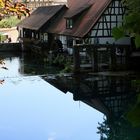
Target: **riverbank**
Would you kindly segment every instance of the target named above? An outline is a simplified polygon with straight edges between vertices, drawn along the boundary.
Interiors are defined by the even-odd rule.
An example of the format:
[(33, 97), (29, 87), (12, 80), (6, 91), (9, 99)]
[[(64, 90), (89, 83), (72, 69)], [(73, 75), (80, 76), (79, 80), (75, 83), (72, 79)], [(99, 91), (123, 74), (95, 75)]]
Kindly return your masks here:
[(17, 42), (13, 43), (0, 43), (0, 52), (21, 52), (22, 51), (21, 44), (22, 43), (17, 43), (19, 42), (15, 43)]

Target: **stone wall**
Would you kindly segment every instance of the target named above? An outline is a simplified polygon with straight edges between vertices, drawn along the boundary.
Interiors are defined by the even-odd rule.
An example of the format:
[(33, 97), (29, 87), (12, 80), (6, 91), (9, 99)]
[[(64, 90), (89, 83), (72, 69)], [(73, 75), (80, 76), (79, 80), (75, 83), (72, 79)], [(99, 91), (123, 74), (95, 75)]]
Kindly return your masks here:
[(13, 51), (18, 51), (18, 52), (22, 51), (21, 44), (22, 43), (0, 43), (0, 52)]

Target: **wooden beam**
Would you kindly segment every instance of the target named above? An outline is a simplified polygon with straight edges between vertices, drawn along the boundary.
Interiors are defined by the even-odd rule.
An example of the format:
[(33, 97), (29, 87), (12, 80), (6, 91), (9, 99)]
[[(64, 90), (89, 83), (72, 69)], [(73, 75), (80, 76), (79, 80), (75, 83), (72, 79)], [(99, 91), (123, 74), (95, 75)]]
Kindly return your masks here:
[(97, 46), (93, 46), (93, 59), (94, 63), (93, 64), (93, 68), (94, 72), (98, 72), (98, 51)]
[(79, 46), (73, 46), (73, 57), (74, 67), (74, 71), (73, 69), (74, 73), (79, 73), (80, 71), (80, 57), (79, 50)]
[(116, 48), (117, 47), (113, 46), (111, 48), (111, 70), (116, 70), (116, 54), (115, 51), (116, 53)]

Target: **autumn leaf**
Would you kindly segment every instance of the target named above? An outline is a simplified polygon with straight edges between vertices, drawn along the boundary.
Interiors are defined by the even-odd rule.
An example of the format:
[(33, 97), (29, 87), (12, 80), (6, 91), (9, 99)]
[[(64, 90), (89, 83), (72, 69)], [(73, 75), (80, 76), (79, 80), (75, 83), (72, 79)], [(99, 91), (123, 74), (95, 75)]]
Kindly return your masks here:
[(0, 80), (0, 84), (3, 84), (4, 82), (4, 80)]
[(20, 18), (22, 18), (20, 17), (24, 15), (25, 16), (30, 16), (30, 11), (26, 6), (25, 4), (18, 2), (16, 2), (16, 3), (10, 0), (0, 0), (0, 15), (8, 15), (10, 13), (15, 13), (19, 19)]
[(0, 67), (3, 69), (8, 70), (8, 68), (3, 66), (4, 67)]

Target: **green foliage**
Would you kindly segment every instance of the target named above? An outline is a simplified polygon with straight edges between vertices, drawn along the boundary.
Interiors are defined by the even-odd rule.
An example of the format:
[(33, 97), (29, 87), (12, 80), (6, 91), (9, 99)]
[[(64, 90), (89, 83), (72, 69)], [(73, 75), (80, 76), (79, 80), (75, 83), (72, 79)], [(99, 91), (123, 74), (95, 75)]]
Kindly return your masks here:
[(53, 61), (53, 64), (60, 65), (61, 65), (61, 66), (65, 64), (66, 62), (65, 56), (58, 54)]
[(124, 15), (123, 25), (122, 27), (114, 28), (112, 32), (115, 39), (117, 39), (121, 38), (125, 35), (127, 35), (131, 37), (134, 37), (135, 39), (135, 43), (136, 47), (140, 47), (140, 26), (139, 28), (140, 22), (140, 0), (122, 0), (122, 2), (124, 6), (127, 10), (126, 11), (125, 17)]
[(52, 63), (52, 65), (58, 66), (62, 68), (61, 72), (59, 73), (67, 73), (72, 72), (72, 68), (71, 64), (72, 66), (72, 61), (71, 57), (63, 54), (56, 54), (58, 55), (54, 57)]
[(116, 40), (117, 40), (125, 36), (124, 31), (122, 27), (115, 27), (114, 29), (113, 27), (112, 33), (115, 39)]
[(137, 96), (136, 102), (130, 107), (129, 111), (126, 115), (126, 116), (128, 120), (132, 125), (133, 127), (137, 127), (140, 126), (140, 92), (139, 94), (140, 91), (140, 80), (133, 80), (132, 82), (132, 86), (136, 88), (137, 92), (139, 93)]
[(137, 48), (140, 47), (140, 35), (138, 33), (135, 37), (135, 43)]
[(100, 140), (139, 140), (140, 136), (139, 133), (140, 132), (140, 128), (139, 127), (135, 128), (137, 127), (132, 127), (132, 125), (122, 116), (123, 117), (112, 119), (114, 120), (107, 119), (103, 119), (105, 120), (101, 123), (98, 123), (99, 126), (96, 128), (98, 128), (98, 132), (97, 133), (101, 135)]
[(60, 72), (63, 73), (68, 73), (72, 72), (73, 68), (72, 70), (71, 62), (67, 62), (65, 65), (65, 68)]
[(123, 29), (124, 27), (124, 29), (127, 33), (128, 34), (131, 36), (136, 36), (134, 35), (139, 34), (140, 30), (139, 26), (140, 24), (140, 14), (135, 12), (131, 13), (129, 13), (129, 14), (125, 16), (123, 23), (124, 21)]
[(139, 12), (140, 11), (139, 6), (140, 8), (140, 1), (138, 0), (122, 0), (122, 2), (124, 5), (124, 6), (128, 8), (128, 13), (135, 12), (133, 11)]
[(6, 40), (6, 36), (0, 34), (0, 42), (5, 41)]
[(12, 17), (6, 18), (1, 20), (0, 23), (0, 28), (10, 28), (16, 26), (18, 22), (19, 24), (20, 20), (13, 16)]
[(139, 93), (136, 104), (132, 107), (132, 108), (127, 114), (127, 119), (130, 121), (128, 122), (132, 122), (130, 123), (135, 127), (140, 126), (140, 95)]

